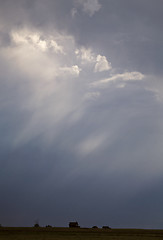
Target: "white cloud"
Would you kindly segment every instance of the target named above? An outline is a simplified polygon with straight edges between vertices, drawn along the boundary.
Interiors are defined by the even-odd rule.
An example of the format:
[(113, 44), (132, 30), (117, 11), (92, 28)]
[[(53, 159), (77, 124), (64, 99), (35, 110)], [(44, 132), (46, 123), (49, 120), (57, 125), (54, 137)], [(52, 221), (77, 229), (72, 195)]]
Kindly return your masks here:
[(42, 51), (47, 51), (53, 49), (54, 52), (58, 54), (65, 54), (63, 47), (54, 39), (51, 39), (51, 36), (44, 36), (44, 34), (39, 32), (28, 30), (30, 29), (24, 29), (22, 30), (16, 31), (12, 31), (11, 36), (14, 43), (18, 45), (26, 45), (31, 46), (31, 47), (40, 49)]
[[(25, 124), (23, 130), (18, 132), (14, 139), (14, 144), (18, 145), (28, 141), (39, 134), (43, 134), (44, 137), (53, 138), (61, 129), (57, 126), (61, 126), (63, 121), (67, 118), (71, 123), (71, 117), (73, 122), (82, 117), (83, 111), (79, 107), (83, 102), (85, 91), (84, 92), (85, 86), (80, 80), (81, 67), (80, 67), (75, 53), (76, 45), (75, 41), (73, 37), (65, 34), (60, 35), (57, 31), (50, 35), (33, 29), (22, 29), (18, 30), (13, 30), (10, 34), (12, 41), (10, 46), (1, 48), (0, 51), (2, 60), (7, 63), (8, 67), (13, 73), (11, 81), (13, 85), (15, 81), (18, 87), (25, 89), (24, 97), (20, 100), (19, 108), (31, 113), (28, 120)], [(75, 81), (78, 76), (79, 81)]]
[(47, 44), (46, 41), (42, 40), (38, 40), (40, 41), (36, 44), (38, 44), (38, 48), (39, 46), (42, 51), (46, 51), (48, 47), (47, 48)]
[(63, 46), (59, 45), (56, 41), (52, 40), (49, 42), (49, 46), (53, 48), (54, 52), (59, 53), (65, 54), (64, 49), (63, 51)]
[(106, 57), (104, 56), (98, 55), (96, 59), (96, 63), (94, 71), (97, 72), (107, 71), (111, 69), (111, 63), (108, 62)]
[(61, 74), (65, 75), (67, 78), (67, 75), (71, 75), (77, 77), (79, 76), (81, 69), (76, 65), (74, 65), (70, 67), (61, 67), (60, 70), (61, 70)]
[(145, 75), (141, 74), (143, 73), (137, 72), (127, 72), (120, 74), (116, 74), (108, 78), (103, 79), (95, 82), (90, 85), (97, 86), (101, 86), (110, 82), (114, 82), (118, 80), (129, 81), (135, 81), (139, 80), (138, 81), (143, 79), (144, 77), (145, 79)]
[(100, 5), (98, 0), (78, 0), (79, 4), (82, 5), (83, 9), (83, 11), (89, 15), (91, 17), (97, 12), (100, 10), (101, 6), (101, 3)]
[(99, 55), (101, 54), (96, 55), (91, 48), (89, 48), (81, 47), (80, 49), (76, 49), (75, 53), (78, 59), (80, 59), (82, 64), (94, 64), (94, 72), (98, 72), (107, 71), (111, 69), (112, 67), (111, 68), (111, 63), (107, 60), (106, 56)]
[(117, 74), (117, 78), (121, 78), (125, 81), (140, 80), (141, 80), (145, 77), (142, 73), (138, 72), (126, 72), (122, 74)]
[(96, 60), (95, 54), (93, 52), (91, 48), (87, 48), (87, 49), (83, 47), (79, 48), (81, 49), (76, 49), (75, 54), (76, 54), (78, 59), (81, 59), (81, 63), (84, 64), (90, 63), (94, 63)]

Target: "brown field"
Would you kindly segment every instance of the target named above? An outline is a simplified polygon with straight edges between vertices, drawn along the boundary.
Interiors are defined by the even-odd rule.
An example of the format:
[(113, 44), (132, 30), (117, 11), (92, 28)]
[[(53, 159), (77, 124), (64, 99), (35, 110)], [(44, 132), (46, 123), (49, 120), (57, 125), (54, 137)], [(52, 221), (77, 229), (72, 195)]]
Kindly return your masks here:
[(163, 240), (163, 230), (151, 230), (129, 229), (97, 229), (75, 228), (46, 228), (42, 227), (36, 228), (17, 228), (1, 227), (0, 230), (0, 240), (108, 240), (141, 240), (139, 239), (146, 240)]

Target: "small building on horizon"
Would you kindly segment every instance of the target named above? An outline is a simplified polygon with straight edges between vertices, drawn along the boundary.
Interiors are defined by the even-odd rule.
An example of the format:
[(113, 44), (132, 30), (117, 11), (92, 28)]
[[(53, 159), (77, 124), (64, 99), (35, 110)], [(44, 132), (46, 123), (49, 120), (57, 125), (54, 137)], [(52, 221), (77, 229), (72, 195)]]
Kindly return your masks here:
[(79, 226), (77, 221), (75, 222), (69, 222), (69, 227), (72, 228), (80, 228), (80, 226)]

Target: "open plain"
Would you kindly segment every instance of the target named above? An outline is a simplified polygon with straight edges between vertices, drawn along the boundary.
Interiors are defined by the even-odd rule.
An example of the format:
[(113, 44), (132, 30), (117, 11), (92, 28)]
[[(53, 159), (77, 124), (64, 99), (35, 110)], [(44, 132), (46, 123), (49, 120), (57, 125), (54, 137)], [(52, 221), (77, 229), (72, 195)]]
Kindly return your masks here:
[(132, 229), (99, 229), (101, 228), (96, 229), (84, 228), (55, 228), (57, 227), (47, 228), (41, 227), (37, 228), (31, 227), (33, 228), (24, 228), (1, 227), (0, 230), (0, 240), (142, 240), (162, 240), (163, 238), (163, 230), (154, 230)]

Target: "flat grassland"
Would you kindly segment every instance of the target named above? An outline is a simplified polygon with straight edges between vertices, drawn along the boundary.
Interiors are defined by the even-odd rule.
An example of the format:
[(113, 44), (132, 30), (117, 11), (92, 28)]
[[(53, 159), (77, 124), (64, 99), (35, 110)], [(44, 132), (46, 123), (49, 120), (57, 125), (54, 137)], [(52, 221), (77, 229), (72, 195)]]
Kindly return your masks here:
[(23, 228), (1, 227), (0, 230), (0, 240), (142, 240), (163, 240), (163, 230), (151, 230), (131, 229), (100, 229), (78, 228), (46, 228), (42, 227), (34, 228)]

